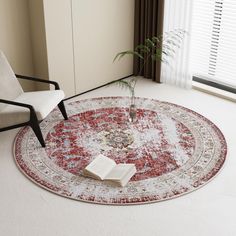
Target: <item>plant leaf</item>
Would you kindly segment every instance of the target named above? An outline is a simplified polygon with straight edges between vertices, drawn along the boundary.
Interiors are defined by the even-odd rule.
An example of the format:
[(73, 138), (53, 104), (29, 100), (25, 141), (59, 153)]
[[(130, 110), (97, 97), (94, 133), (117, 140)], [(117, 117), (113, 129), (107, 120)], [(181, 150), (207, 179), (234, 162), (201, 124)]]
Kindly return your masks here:
[(132, 85), (133, 84), (129, 82), (124, 80), (120, 80), (116, 81), (112, 81), (109, 85), (112, 85), (116, 84), (122, 89), (130, 90), (129, 91), (130, 93), (133, 97), (134, 93), (134, 89)]
[(126, 55), (131, 55), (139, 57), (140, 59), (144, 59), (142, 55), (139, 53), (135, 51), (127, 50), (129, 51), (124, 51), (117, 54), (113, 60), (113, 62), (118, 59), (119, 60), (125, 56)]
[(142, 44), (138, 45), (135, 49), (135, 51), (141, 50), (139, 51), (146, 53), (150, 52), (150, 48), (145, 45)]
[(151, 58), (153, 61), (157, 61), (157, 60), (161, 61), (162, 59), (161, 55), (157, 54), (153, 54), (152, 56), (151, 54)]
[(167, 44), (163, 44), (162, 47), (163, 49), (169, 51), (173, 53), (175, 53), (175, 50), (168, 45)]
[(151, 41), (153, 40), (150, 40), (148, 37), (145, 41), (145, 44), (147, 47), (153, 49), (151, 48), (156, 48), (155, 44)]
[(171, 45), (175, 47), (180, 48), (180, 45), (175, 42), (174, 40), (168, 39), (164, 41), (166, 42), (164, 43)]
[(153, 38), (152, 36), (152, 42), (155, 43), (160, 43), (161, 41), (158, 37), (154, 36)]

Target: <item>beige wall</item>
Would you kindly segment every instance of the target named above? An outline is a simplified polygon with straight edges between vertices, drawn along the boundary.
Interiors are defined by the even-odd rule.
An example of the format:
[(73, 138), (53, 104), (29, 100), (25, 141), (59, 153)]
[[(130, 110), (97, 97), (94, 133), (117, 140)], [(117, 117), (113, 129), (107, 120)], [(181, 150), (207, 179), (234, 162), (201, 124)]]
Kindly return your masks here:
[(74, 45), (76, 93), (79, 93), (101, 85), (113, 80), (121, 78), (132, 74), (132, 66), (133, 64), (132, 57), (128, 57), (114, 63), (112, 62), (115, 56), (118, 52), (134, 48), (133, 47), (134, 23), (134, 0), (72, 0)]
[[(33, 75), (34, 73), (32, 50), (29, 22), (28, 0), (0, 0), (0, 49), (4, 52), (8, 59), (15, 73), (29, 75)], [(25, 90), (31, 90), (35, 88), (35, 85), (30, 83), (31, 82), (22, 83)]]
[(49, 78), (52, 80), (57, 80), (61, 85), (67, 96), (70, 96), (98, 86), (110, 81), (132, 74), (132, 58), (127, 58), (119, 62), (113, 63), (113, 59), (117, 52), (133, 48), (134, 0), (49, 0), (44, 0), (44, 8), (47, 46), (49, 71)]
[[(34, 75), (37, 77), (44, 79), (48, 79), (49, 77), (48, 70), (47, 51), (45, 31), (44, 14), (43, 4), (43, 0), (29, 0), (29, 8), (30, 26), (32, 45), (32, 50), (34, 66)], [(47, 89), (48, 89), (48, 85), (47, 85), (40, 83), (36, 83), (36, 87), (38, 90)]]
[(44, 6), (45, 27), (46, 33), (47, 53), (48, 57), (48, 61), (49, 79), (54, 80), (59, 82), (60, 86), (65, 92), (66, 96), (70, 96), (75, 94), (74, 69), (73, 54), (72, 33), (71, 10), (71, 0), (43, 0)]
[[(127, 58), (115, 63), (112, 62), (116, 53), (120, 51), (129, 49), (133, 47), (134, 0), (35, 0), (0, 0), (0, 49), (4, 51), (16, 73), (28, 75), (34, 75), (40, 77), (58, 81), (61, 87), (65, 92), (67, 96), (73, 95), (101, 85), (105, 83), (132, 74), (132, 58)], [(28, 83), (23, 85), (26, 90), (40, 89), (43, 87)]]

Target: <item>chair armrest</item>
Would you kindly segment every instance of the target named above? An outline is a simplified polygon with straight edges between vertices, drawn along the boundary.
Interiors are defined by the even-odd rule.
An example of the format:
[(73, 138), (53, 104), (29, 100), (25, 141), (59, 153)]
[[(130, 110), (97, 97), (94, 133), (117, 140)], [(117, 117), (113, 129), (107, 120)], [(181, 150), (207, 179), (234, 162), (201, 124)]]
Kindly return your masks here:
[(19, 106), (27, 108), (31, 111), (34, 111), (34, 109), (32, 105), (27, 104), (13, 101), (2, 99), (0, 99), (0, 103), (3, 103), (11, 105)]
[(49, 84), (53, 84), (55, 86), (55, 90), (59, 90), (60, 89), (59, 84), (55, 81), (51, 81), (38, 78), (32, 77), (21, 75), (15, 74), (17, 78), (23, 79), (25, 80), (29, 80), (37, 82), (45, 83)]

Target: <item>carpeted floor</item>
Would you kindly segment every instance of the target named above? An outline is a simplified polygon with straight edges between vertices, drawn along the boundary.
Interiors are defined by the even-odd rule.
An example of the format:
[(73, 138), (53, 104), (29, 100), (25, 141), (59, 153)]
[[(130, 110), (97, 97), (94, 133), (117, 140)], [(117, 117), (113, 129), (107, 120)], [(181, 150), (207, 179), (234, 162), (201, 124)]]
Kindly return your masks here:
[[(226, 162), (220, 174), (211, 182), (197, 191), (169, 201), (164, 201), (159, 203), (124, 207), (89, 204), (83, 202), (73, 201), (60, 197), (45, 190), (32, 183), (20, 172), (15, 164), (12, 151), (14, 138), (18, 130), (0, 133), (0, 184), (1, 188), (0, 201), (1, 206), (0, 217), (0, 229), (1, 235), (13, 236), (18, 235), (26, 236), (39, 235), (52, 236), (50, 235), (67, 236), (81, 235), (92, 236), (96, 235), (103, 236), (108, 235), (121, 236), (134, 235), (138, 236), (145, 235), (153, 236), (160, 235), (170, 236), (177, 235), (185, 236), (236, 235), (235, 221), (236, 213), (236, 190), (235, 186), (236, 172), (236, 153), (235, 136), (236, 104), (193, 90), (188, 91), (165, 85), (159, 85), (147, 80), (143, 80), (138, 84), (137, 95), (170, 102), (178, 104), (191, 109), (203, 115), (217, 125), (224, 134), (228, 145), (228, 152)], [(126, 92), (114, 87), (109, 87), (84, 95), (80, 99), (102, 96), (116, 96), (127, 95)]]

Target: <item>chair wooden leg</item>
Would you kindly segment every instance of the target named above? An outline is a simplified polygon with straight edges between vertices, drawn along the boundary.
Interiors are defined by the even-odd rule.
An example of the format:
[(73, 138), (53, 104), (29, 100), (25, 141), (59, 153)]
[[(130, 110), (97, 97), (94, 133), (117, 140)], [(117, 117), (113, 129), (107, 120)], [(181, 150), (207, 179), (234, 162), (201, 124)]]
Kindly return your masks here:
[(39, 124), (36, 114), (31, 112), (30, 117), (30, 125), (39, 141), (42, 147), (45, 147), (46, 146), (43, 137)]
[(68, 120), (68, 118), (64, 104), (64, 103), (62, 100), (58, 105), (58, 107), (60, 110), (65, 120)]

